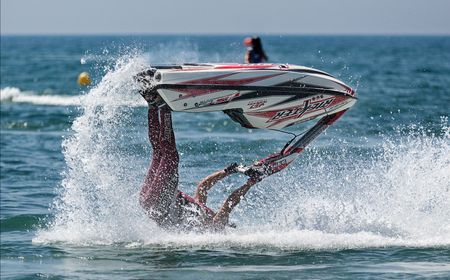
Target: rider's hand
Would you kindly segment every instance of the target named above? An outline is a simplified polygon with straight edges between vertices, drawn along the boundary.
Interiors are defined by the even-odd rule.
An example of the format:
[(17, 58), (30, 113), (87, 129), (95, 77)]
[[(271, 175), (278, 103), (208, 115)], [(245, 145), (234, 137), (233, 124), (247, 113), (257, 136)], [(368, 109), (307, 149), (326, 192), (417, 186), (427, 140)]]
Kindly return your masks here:
[(237, 171), (238, 164), (237, 163), (233, 163), (231, 164), (224, 169), (224, 171), (227, 175), (228, 174), (236, 173)]
[(253, 185), (259, 182), (263, 179), (261, 176), (257, 175), (253, 176), (252, 176), (247, 180), (247, 184)]
[(244, 174), (252, 178), (258, 178), (262, 176), (263, 174), (259, 171), (253, 168), (250, 168), (244, 172)]
[(141, 94), (143, 97), (151, 107), (153, 105), (156, 106), (161, 103), (162, 100), (161, 97), (154, 92), (150, 90), (146, 90), (148, 91), (141, 92)]

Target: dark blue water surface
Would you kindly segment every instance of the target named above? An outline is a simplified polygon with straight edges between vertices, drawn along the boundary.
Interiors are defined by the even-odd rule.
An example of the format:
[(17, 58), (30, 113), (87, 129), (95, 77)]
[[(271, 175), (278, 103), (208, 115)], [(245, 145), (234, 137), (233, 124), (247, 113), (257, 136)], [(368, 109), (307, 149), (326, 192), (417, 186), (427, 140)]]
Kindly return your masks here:
[[(146, 135), (146, 108), (130, 78), (145, 64), (196, 62), (243, 62), (245, 48), (241, 36), (71, 36), (25, 37), (1, 36), (1, 175), (1, 279), (47, 278), (102, 279), (131, 278), (217, 279), (390, 278), (450, 278), (450, 131), (448, 119), (450, 108), (450, 37), (316, 36), (263, 36), (263, 44), (271, 62), (305, 65), (331, 73), (357, 90), (359, 99), (356, 105), (320, 138), (289, 168), (261, 182), (251, 190), (231, 216), (237, 228), (221, 233), (189, 233), (165, 232), (159, 229), (145, 216), (138, 202), (140, 184), (145, 174), (151, 152)], [(202, 177), (234, 161), (248, 163), (280, 149), (289, 139), (289, 135), (241, 128), (222, 113), (187, 114), (174, 113), (174, 124), (180, 156), (180, 188), (190, 193)], [(233, 176), (211, 190), (209, 201), (212, 208), (217, 208), (223, 200), (245, 178)], [(83, 89), (75, 83), (81, 71), (89, 71), (94, 83)], [(298, 132), (308, 128), (307, 124), (289, 129)]]

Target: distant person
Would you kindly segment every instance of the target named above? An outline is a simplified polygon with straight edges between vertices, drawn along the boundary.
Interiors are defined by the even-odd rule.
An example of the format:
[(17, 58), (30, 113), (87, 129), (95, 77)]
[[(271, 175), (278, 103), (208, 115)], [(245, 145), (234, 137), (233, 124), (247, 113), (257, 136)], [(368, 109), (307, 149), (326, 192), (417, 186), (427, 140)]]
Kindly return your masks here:
[(245, 46), (247, 46), (247, 50), (245, 56), (245, 62), (248, 63), (262, 63), (268, 61), (268, 58), (264, 51), (262, 46), (261, 39), (258, 37), (246, 37), (244, 41)]

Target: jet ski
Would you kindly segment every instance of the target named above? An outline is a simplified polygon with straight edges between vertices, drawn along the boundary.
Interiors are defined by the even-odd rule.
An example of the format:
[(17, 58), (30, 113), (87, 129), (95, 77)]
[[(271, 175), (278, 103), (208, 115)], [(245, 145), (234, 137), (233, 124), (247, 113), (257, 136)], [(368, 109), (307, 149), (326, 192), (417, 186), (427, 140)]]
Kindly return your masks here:
[(289, 165), (307, 145), (357, 102), (355, 90), (326, 72), (307, 67), (287, 64), (244, 64), (204, 63), (198, 64), (167, 65), (153, 66), (134, 77), (141, 85), (141, 93), (147, 101), (150, 96), (157, 96), (174, 111), (198, 113), (203, 112), (223, 111), (234, 121), (247, 128), (271, 129), (276, 130), (322, 117), (313, 127), (300, 137), (296, 136), (279, 152), (256, 162), (250, 166), (241, 166), (240, 171), (248, 175), (262, 178), (277, 172)]

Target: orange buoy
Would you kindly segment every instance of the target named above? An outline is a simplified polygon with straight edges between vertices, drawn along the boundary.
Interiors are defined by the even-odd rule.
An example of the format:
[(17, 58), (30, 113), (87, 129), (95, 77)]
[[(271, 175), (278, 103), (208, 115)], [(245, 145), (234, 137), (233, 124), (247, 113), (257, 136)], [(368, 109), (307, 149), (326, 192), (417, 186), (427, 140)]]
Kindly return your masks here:
[(79, 74), (78, 79), (77, 81), (78, 85), (83, 86), (87, 86), (91, 84), (91, 80), (89, 74), (87, 72), (83, 72)]

